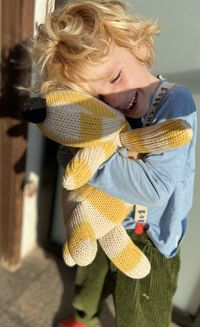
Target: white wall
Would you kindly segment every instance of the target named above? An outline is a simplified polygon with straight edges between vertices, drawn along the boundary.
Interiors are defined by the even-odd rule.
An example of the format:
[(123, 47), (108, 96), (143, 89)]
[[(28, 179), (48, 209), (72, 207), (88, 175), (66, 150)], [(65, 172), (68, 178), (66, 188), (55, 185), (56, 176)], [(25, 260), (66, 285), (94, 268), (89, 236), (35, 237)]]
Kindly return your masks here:
[[(25, 185), (24, 191), (23, 210), (22, 238), (21, 241), (21, 258), (25, 257), (37, 244), (37, 238), (38, 212), (38, 208), (37, 204), (38, 200), (38, 190), (40, 179), (41, 168), (43, 156), (44, 144), (44, 139), (42, 135), (34, 124), (28, 124), (28, 146), (26, 158), (26, 179), (29, 183)], [(44, 19), (45, 14), (46, 10), (46, 4), (47, 0), (35, 0), (34, 17), (34, 28), (37, 23), (41, 23)], [(52, 7), (54, 3), (54, 0), (52, 0)], [(31, 193), (33, 189), (33, 195)]]

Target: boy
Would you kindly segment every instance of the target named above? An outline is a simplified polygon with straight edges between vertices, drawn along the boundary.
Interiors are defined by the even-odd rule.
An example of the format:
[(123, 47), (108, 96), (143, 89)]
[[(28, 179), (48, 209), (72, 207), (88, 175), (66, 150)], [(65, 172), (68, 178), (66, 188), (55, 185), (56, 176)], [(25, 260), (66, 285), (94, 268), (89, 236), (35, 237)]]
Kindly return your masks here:
[[(74, 317), (61, 322), (58, 327), (74, 327), (95, 326), (101, 308), (102, 302), (109, 293), (113, 294), (116, 313), (116, 327), (168, 327), (171, 320), (172, 297), (175, 292), (179, 267), (179, 257), (178, 250), (187, 227), (187, 216), (192, 204), (192, 195), (193, 191), (196, 124), (195, 106), (190, 93), (185, 87), (176, 85), (168, 91), (159, 104), (153, 118), (153, 123), (173, 118), (182, 118), (188, 121), (193, 128), (194, 138), (188, 145), (165, 153), (142, 156), (136, 153), (129, 154), (123, 149), (114, 154), (99, 170), (89, 183), (130, 203), (135, 203), (148, 207), (148, 228), (140, 235), (135, 234), (134, 209), (123, 223), (133, 240), (142, 250), (151, 262), (151, 273), (143, 279), (137, 280), (130, 279), (115, 268), (100, 249), (94, 262), (88, 267), (78, 268), (73, 306), (75, 310)], [(69, 89), (85, 91), (99, 98), (124, 114), (134, 128), (138, 123), (145, 124), (154, 94), (162, 81), (150, 72), (154, 59), (153, 36), (159, 32), (158, 26), (153, 22), (144, 20), (129, 14), (125, 5), (117, 0), (106, 1), (102, 0), (75, 0), (68, 1), (64, 7), (47, 16), (45, 24), (39, 26), (38, 33), (33, 45), (33, 54), (39, 73), (41, 82), (36, 86), (36, 90), (43, 94), (52, 89)], [(62, 147), (59, 153), (60, 162), (64, 167), (70, 159), (68, 150)]]

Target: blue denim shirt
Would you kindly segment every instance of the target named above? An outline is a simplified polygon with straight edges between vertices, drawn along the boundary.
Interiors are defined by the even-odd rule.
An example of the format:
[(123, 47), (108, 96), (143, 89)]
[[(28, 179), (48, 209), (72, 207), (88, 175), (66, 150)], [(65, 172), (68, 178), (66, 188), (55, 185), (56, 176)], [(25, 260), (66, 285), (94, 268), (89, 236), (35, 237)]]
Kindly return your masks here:
[[(193, 140), (187, 145), (173, 150), (158, 154), (148, 154), (141, 160), (133, 160), (127, 157), (126, 149), (123, 148), (119, 150), (107, 161), (103, 164), (89, 182), (93, 186), (101, 189), (110, 194), (118, 197), (132, 204), (140, 204), (148, 207), (148, 221), (149, 227), (147, 233), (149, 237), (157, 248), (164, 256), (168, 258), (175, 255), (186, 231), (187, 225), (187, 217), (192, 205), (195, 164), (195, 152), (196, 130), (197, 121), (195, 105), (189, 90), (183, 86), (177, 85), (168, 91), (160, 103), (153, 122), (156, 123), (174, 118), (181, 118), (189, 122), (193, 130)], [(132, 210), (129, 215), (123, 223), (126, 229), (134, 229), (133, 212)], [(65, 166), (62, 160), (60, 155), (60, 163)]]

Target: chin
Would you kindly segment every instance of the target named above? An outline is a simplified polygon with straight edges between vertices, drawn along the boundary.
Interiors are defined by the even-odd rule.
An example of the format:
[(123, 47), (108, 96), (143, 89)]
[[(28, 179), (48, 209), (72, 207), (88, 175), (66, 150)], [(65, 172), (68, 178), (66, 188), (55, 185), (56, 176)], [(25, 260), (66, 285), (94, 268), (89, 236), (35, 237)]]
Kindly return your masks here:
[(134, 114), (135, 113), (127, 115), (126, 116), (133, 119), (138, 119), (142, 118), (145, 114), (146, 113)]

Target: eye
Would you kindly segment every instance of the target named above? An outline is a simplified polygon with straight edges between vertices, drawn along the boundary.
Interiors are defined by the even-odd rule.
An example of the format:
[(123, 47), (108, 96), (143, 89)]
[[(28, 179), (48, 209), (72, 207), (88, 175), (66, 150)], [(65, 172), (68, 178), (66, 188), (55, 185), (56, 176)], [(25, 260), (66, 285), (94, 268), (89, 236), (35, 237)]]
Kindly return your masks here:
[(115, 78), (110, 81), (111, 84), (114, 84), (121, 76), (121, 71), (120, 71)]

